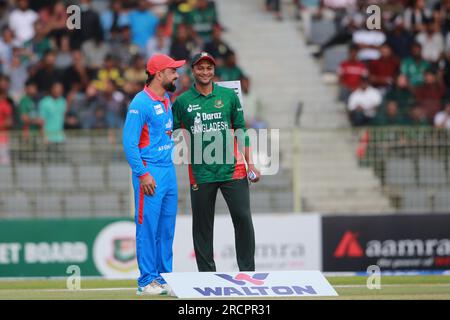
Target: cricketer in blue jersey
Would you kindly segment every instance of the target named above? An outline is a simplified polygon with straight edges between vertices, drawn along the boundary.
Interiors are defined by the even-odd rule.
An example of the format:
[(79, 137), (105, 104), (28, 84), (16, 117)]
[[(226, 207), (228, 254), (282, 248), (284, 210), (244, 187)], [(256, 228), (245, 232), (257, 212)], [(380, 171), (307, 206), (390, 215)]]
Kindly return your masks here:
[(123, 131), (123, 146), (126, 158), (132, 170), (132, 181), (134, 190), (136, 231), (136, 244), (137, 260), (140, 272), (137, 294), (144, 294), (157, 295), (170, 294), (170, 288), (160, 275), (172, 271), (172, 249), (175, 227), (178, 196), (175, 170), (172, 160), (173, 142), (171, 138), (173, 126), (173, 119), (170, 100), (167, 91), (175, 91), (175, 82), (178, 77), (176, 69), (184, 65), (185, 60), (177, 61), (165, 55), (155, 54), (149, 60), (147, 64), (147, 70), (148, 79), (144, 89), (135, 96), (129, 106)]

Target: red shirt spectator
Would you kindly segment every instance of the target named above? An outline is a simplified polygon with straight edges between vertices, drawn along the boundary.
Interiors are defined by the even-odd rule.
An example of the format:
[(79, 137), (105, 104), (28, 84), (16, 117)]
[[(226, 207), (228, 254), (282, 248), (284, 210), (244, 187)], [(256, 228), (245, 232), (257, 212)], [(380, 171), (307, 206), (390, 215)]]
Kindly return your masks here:
[(0, 145), (3, 145), (8, 144), (8, 132), (7, 134), (8, 128), (9, 130), (12, 125), (13, 121), (13, 109), (9, 101), (6, 97), (0, 97)]
[(371, 83), (374, 87), (381, 88), (387, 87), (393, 84), (395, 77), (399, 71), (400, 63), (399, 59), (392, 54), (392, 50), (389, 45), (385, 44), (380, 48), (381, 55), (380, 59), (374, 60), (370, 62), (368, 68), (369, 68), (370, 80)]
[(425, 112), (429, 122), (432, 123), (435, 115), (441, 110), (442, 103), (442, 99), (445, 94), (445, 88), (442, 84), (437, 81), (437, 78), (433, 71), (427, 70), (425, 74), (425, 82), (422, 86), (417, 87), (414, 93), (418, 104)]
[(362, 76), (368, 76), (368, 71), (364, 63), (358, 60), (357, 57), (358, 50), (355, 46), (350, 48), (349, 56), (348, 60), (343, 61), (340, 65), (337, 71), (339, 78), (340, 85), (347, 89), (349, 89), (352, 91), (356, 90), (360, 85)]

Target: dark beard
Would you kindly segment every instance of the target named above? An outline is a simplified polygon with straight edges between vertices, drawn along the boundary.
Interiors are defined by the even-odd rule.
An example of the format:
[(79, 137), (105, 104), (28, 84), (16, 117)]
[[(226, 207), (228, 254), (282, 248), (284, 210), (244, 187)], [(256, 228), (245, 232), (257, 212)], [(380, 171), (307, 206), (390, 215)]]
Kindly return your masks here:
[(163, 87), (166, 91), (171, 92), (175, 92), (176, 88), (175, 84), (174, 84), (171, 82), (165, 84), (163, 84)]

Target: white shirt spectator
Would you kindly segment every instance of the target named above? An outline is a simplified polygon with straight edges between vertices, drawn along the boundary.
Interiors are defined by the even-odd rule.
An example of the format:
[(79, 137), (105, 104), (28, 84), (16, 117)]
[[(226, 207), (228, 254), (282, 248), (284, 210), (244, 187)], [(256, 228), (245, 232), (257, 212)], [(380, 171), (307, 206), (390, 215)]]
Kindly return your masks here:
[(422, 58), (430, 62), (436, 62), (444, 50), (444, 38), (440, 32), (436, 32), (431, 35), (425, 32), (420, 32), (416, 37), (416, 41), (422, 45)]
[[(386, 37), (384, 33), (376, 30), (372, 30), (360, 29), (353, 33), (353, 43), (362, 46), (374, 46), (378, 47), (382, 45), (386, 41)], [(380, 53), (378, 49), (374, 48), (362, 48), (358, 53), (358, 58), (363, 61), (368, 60), (376, 60), (380, 58)]]
[(348, 9), (355, 8), (356, 6), (356, 0), (324, 0), (324, 5), (327, 7), (335, 9), (345, 8)]
[(382, 97), (380, 91), (375, 88), (369, 86), (364, 90), (359, 88), (352, 93), (349, 98), (348, 107), (349, 111), (353, 111), (360, 107), (362, 108), (365, 116), (370, 117), (375, 117), (377, 107), (382, 103)]
[(14, 32), (17, 40), (22, 44), (27, 41), (33, 38), (35, 34), (34, 24), (38, 19), (38, 14), (34, 11), (30, 9), (24, 11), (16, 9), (11, 12), (9, 19), (9, 26)]
[(448, 129), (450, 129), (450, 114), (448, 114), (445, 110), (440, 112), (439, 112), (435, 115), (434, 120), (434, 125), (437, 127), (442, 127)]

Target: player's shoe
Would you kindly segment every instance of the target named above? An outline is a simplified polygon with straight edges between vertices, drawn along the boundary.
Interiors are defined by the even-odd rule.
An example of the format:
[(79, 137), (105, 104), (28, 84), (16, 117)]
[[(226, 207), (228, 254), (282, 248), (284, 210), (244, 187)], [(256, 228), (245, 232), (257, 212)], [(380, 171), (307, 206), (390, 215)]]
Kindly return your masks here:
[(149, 284), (143, 287), (138, 287), (136, 294), (139, 295), (166, 295), (168, 294), (168, 290), (163, 287), (158, 281), (154, 280)]
[(163, 287), (166, 291), (167, 289), (167, 295), (169, 296), (176, 297), (176, 294), (175, 293), (170, 286), (166, 283), (160, 285)]

